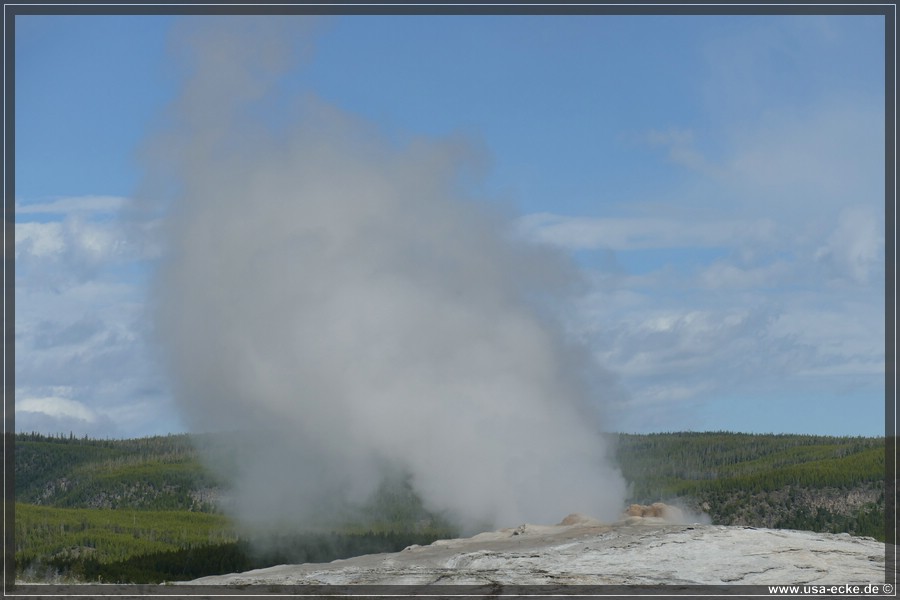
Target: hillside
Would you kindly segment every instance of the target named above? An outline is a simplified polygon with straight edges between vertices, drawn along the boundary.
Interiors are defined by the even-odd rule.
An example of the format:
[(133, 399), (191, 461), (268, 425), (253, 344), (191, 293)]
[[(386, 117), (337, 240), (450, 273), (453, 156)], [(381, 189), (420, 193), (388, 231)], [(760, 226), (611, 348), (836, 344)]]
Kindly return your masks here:
[(868, 536), (884, 541), (884, 496), (885, 444), (883, 438), (846, 438), (798, 435), (759, 435), (714, 432), (710, 433), (681, 433), (616, 436), (616, 455), (626, 480), (633, 483), (631, 501), (641, 503), (664, 500), (681, 504), (694, 511), (708, 514), (714, 524), (796, 529)]
[(129, 440), (99, 440), (69, 437), (51, 437), (34, 434), (18, 434), (16, 438), (15, 457), (16, 472), (15, 493), (18, 502), (63, 508), (127, 508), (153, 510), (181, 510), (211, 512), (217, 510), (213, 501), (225, 484), (202, 466), (198, 458), (197, 437), (185, 435), (161, 436)]
[[(33, 580), (73, 577), (83, 580), (150, 582), (245, 570), (285, 562), (327, 561), (368, 552), (397, 551), (412, 543), (420, 544), (458, 535), (452, 526), (426, 511), (407, 481), (386, 482), (358, 518), (331, 530), (281, 533), (266, 556), (253, 550), (216, 506), (228, 496), (227, 483), (203, 467), (199, 452), (213, 444), (234, 453), (241, 445), (232, 435), (174, 435), (133, 440), (100, 440), (21, 434), (16, 437), (16, 524), (18, 572)], [(842, 438), (789, 435), (751, 435), (720, 432), (609, 436), (622, 471), (632, 488), (628, 502), (647, 503), (664, 500), (710, 516), (713, 524), (798, 529), (884, 538), (884, 439)]]

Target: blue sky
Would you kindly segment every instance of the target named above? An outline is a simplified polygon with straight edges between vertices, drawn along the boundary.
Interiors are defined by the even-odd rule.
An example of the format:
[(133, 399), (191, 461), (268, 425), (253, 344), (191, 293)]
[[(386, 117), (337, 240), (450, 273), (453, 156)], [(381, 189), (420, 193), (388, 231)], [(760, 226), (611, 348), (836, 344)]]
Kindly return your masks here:
[[(624, 391), (605, 407), (609, 428), (621, 431), (722, 430), (863, 435), (884, 434), (884, 26), (880, 16), (580, 16), (576, 17), (350, 16), (327, 18), (307, 43), (298, 45), (299, 65), (280, 81), (277, 96), (268, 99), (266, 118), (277, 124), (297, 97), (315, 95), (401, 143), (417, 138), (463, 138), (480, 152), (470, 194), (514, 213), (516, 235), (569, 252), (588, 281), (580, 296), (562, 308), (568, 333), (588, 344), (598, 367), (612, 371)], [(168, 42), (177, 17), (21, 16), (16, 19), (16, 429), (131, 437), (184, 429), (151, 336), (147, 312), (148, 276), (163, 253), (152, 234), (159, 222), (129, 210), (142, 182), (140, 155), (178, 89), (180, 71)]]

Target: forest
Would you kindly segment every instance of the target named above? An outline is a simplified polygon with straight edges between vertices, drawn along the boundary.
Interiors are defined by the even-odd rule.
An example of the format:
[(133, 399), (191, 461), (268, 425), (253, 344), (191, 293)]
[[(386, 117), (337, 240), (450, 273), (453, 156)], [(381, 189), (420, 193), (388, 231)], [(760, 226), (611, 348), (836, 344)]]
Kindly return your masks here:
[[(364, 507), (360, 518), (327, 529), (296, 531), (286, 529), (257, 545), (243, 535), (220, 506), (228, 494), (228, 482), (203, 467), (202, 452), (212, 446), (231, 449), (238, 441), (224, 434), (174, 435), (128, 440), (102, 440), (63, 435), (17, 434), (15, 441), (15, 525), (17, 578), (32, 582), (69, 582), (154, 583), (183, 580), (291, 562), (324, 562), (366, 553), (398, 551), (407, 546), (458, 536), (456, 528), (439, 515), (428, 513), (407, 480), (386, 481)], [(604, 434), (630, 487), (629, 503), (669, 502), (708, 516), (714, 524), (813, 530), (885, 539), (885, 439), (878, 438), (683, 432), (652, 434)]]

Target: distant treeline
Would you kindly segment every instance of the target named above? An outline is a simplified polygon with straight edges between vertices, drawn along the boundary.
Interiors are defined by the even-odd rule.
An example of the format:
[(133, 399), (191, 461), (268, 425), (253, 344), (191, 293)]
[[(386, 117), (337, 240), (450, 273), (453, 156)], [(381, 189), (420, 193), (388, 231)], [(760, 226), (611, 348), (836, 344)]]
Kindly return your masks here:
[[(32, 433), (15, 436), (16, 554), (18, 575), (37, 582), (57, 578), (90, 581), (143, 583), (190, 579), (290, 562), (321, 562), (365, 553), (393, 551), (459, 534), (450, 523), (426, 510), (406, 479), (383, 483), (357, 520), (323, 531), (288, 531), (266, 540), (267, 553), (241, 536), (217, 502), (228, 494), (228, 482), (205, 468), (200, 457), (210, 447), (234, 453), (242, 441), (229, 434), (173, 435), (127, 440), (98, 440), (68, 435), (48, 436)], [(870, 536), (884, 541), (884, 439), (785, 435), (757, 435), (716, 432), (711, 433), (607, 434), (631, 493), (627, 502), (675, 501), (691, 511), (708, 513), (713, 523), (799, 529)]]
[(820, 487), (829, 486), (853, 488), (863, 484), (883, 481), (885, 470), (885, 438), (811, 436), (807, 435), (757, 435), (720, 432), (705, 433), (621, 434), (614, 436), (617, 459), (626, 477), (635, 483), (634, 496), (649, 498), (670, 494), (681, 495), (692, 494), (702, 490), (731, 490), (760, 491), (788, 485)]
[(616, 455), (623, 473), (632, 486), (632, 500), (636, 502), (676, 499), (693, 510), (706, 512), (718, 524), (800, 529), (867, 536), (885, 541), (884, 502), (885, 438), (744, 434), (724, 432), (692, 432), (636, 435), (621, 434), (613, 436)]
[(134, 508), (150, 510), (180, 510), (214, 512), (217, 507), (204, 499), (210, 496), (206, 491), (220, 488), (226, 484), (201, 465), (194, 439), (188, 435), (161, 436), (127, 440), (101, 440), (61, 436), (55, 437), (32, 433), (16, 435), (15, 452), (15, 493), (17, 501), (41, 505), (72, 508)]

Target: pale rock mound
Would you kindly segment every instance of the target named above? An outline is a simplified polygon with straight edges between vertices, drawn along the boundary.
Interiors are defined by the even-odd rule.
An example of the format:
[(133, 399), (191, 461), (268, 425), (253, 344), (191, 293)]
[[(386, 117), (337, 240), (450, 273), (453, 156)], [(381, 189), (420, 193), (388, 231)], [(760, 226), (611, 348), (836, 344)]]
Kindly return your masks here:
[(592, 526), (598, 526), (603, 524), (601, 521), (578, 513), (572, 513), (565, 517), (559, 524), (559, 526), (587, 525)]
[(617, 523), (605, 524), (580, 514), (569, 515), (556, 526), (527, 525), (479, 534), (470, 538), (438, 541), (428, 546), (410, 546), (402, 552), (364, 556), (322, 564), (284, 565), (242, 573), (207, 577), (189, 583), (196, 585), (306, 585), (413, 584), (520, 585), (525, 584), (710, 585), (733, 584), (824, 584), (869, 583), (884, 581), (885, 545), (873, 539), (812, 532), (676, 523), (682, 512), (661, 502), (648, 506), (632, 505)]
[(650, 505), (632, 504), (626, 511), (626, 516), (631, 517), (638, 517), (645, 518), (649, 517), (656, 518), (660, 518), (666, 521), (674, 523), (683, 523), (686, 521), (685, 516), (682, 510), (676, 507), (661, 502), (657, 502)]

